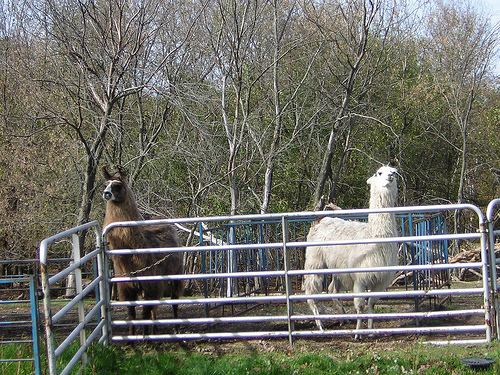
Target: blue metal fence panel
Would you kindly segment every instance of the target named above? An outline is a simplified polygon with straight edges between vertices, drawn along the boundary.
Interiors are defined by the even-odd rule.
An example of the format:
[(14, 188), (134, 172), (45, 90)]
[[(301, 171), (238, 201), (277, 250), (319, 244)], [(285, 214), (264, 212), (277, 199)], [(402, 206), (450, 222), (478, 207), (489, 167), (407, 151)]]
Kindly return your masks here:
[[(209, 234), (214, 244), (218, 241), (228, 245), (255, 244), (262, 244), (282, 241), (282, 226), (280, 220), (260, 220), (262, 221), (230, 222), (222, 226), (202, 230), (200, 224), (200, 246), (208, 243), (202, 234)], [(235, 251), (235, 263), (237, 272), (246, 272), (276, 270), (282, 270), (284, 265), (280, 262), (283, 258), (282, 249), (269, 249), (263, 248), (250, 251)], [(398, 215), (403, 236), (420, 236), (446, 234), (446, 226), (444, 214), (426, 215), (419, 213), (410, 213), (402, 215)], [(410, 254), (402, 256), (411, 260), (408, 264), (417, 265), (448, 263), (448, 241), (419, 241), (409, 245)], [(414, 271), (410, 280), (405, 284), (413, 284), (414, 290), (423, 290), (431, 287), (443, 287), (449, 284), (450, 275), (448, 270), (436, 271)], [(221, 273), (228, 272), (228, 252), (205, 252), (203, 259), (203, 273)], [(248, 278), (239, 282), (236, 288), (238, 294), (246, 294), (255, 292), (259, 290), (264, 292), (270, 288), (280, 289), (284, 285), (278, 281), (276, 285), (271, 285), (268, 279)], [(305, 218), (290, 220), (288, 230), (290, 241), (305, 241), (310, 227), (315, 218)], [(220, 296), (228, 288), (227, 283), (231, 281), (226, 279), (217, 284), (211, 280), (205, 290), (206, 295)], [(303, 266), (303, 253), (300, 249), (294, 248), (290, 258), (292, 265), (300, 270)], [(366, 216), (349, 218), (364, 221)]]
[[(5, 358), (3, 355), (0, 361), (0, 368), (9, 366), (14, 363), (20, 364), (22, 362), (32, 362), (32, 373), (36, 375), (42, 374), (41, 367), (40, 351), (39, 328), (39, 315), (37, 285), (35, 276), (14, 276), (16, 277), (0, 278), (0, 285), (2, 285), (2, 291), (14, 291), (21, 294), (15, 299), (0, 299), (0, 307), (5, 315), (0, 323), (4, 332), (19, 329), (23, 330), (22, 340), (13, 334), (3, 335), (0, 336), (0, 345), (26, 345), (30, 347), (31, 351), (30, 355), (26, 356), (20, 356), (21, 350), (16, 350), (17, 357)], [(20, 306), (14, 311), (10, 312), (6, 305), (11, 305)], [(25, 305), (29, 305), (29, 312), (26, 312)], [(25, 331), (30, 332), (28, 337)], [(13, 284), (16, 288), (12, 289)], [(7, 289), (8, 285), (12, 288)], [(4, 349), (1, 353), (5, 353)]]
[[(417, 265), (440, 264), (445, 264), (449, 262), (448, 253), (448, 241), (438, 241), (430, 240), (428, 241), (417, 241), (411, 245), (412, 264)], [(427, 270), (423, 271), (413, 271), (413, 280), (414, 290), (427, 290), (431, 288), (440, 288), (449, 287), (450, 283), (450, 270)], [(430, 216), (424, 216), (413, 221), (413, 229), (416, 236), (428, 236), (446, 234), (446, 224), (444, 215), (438, 214)], [(422, 302), (422, 298), (416, 299), (416, 308)]]
[[(207, 244), (207, 238), (202, 235), (207, 233), (212, 243), (223, 243), (229, 245), (254, 244), (262, 244), (282, 241), (282, 223), (278, 219), (240, 222), (231, 222), (214, 228), (202, 229), (200, 223), (200, 246)], [(275, 270), (282, 270), (284, 266), (281, 262), (283, 258), (282, 249), (269, 249), (263, 248), (250, 251), (235, 251), (235, 267), (238, 272), (245, 272)], [(418, 236), (446, 234), (446, 220), (444, 214), (425, 215), (421, 213), (398, 214), (401, 235)], [(419, 241), (403, 247), (402, 257), (408, 260), (407, 264), (418, 265), (448, 263), (448, 241)], [(409, 273), (405, 280), (407, 287), (413, 285), (413, 290), (424, 290), (433, 287), (444, 287), (450, 284), (450, 270), (433, 271), (426, 270)], [(202, 260), (202, 273), (221, 273), (228, 272), (229, 256), (228, 252), (209, 251), (204, 253)], [(277, 280), (275, 285), (271, 285), (269, 279), (248, 278), (240, 281), (233, 288), (236, 294), (247, 294), (259, 291), (266, 292), (271, 288), (278, 290), (283, 288), (282, 280)], [(315, 219), (306, 217), (290, 220), (288, 234), (291, 241), (306, 241), (308, 231)], [(229, 279), (217, 280), (210, 280), (204, 284), (205, 296), (221, 296), (228, 288)], [(300, 270), (303, 266), (303, 249), (294, 248), (290, 258), (291, 265)], [(348, 218), (362, 221), (366, 220), (366, 216)], [(299, 279), (293, 284), (297, 288), (301, 283)], [(415, 302), (417, 306), (422, 301), (418, 298)]]

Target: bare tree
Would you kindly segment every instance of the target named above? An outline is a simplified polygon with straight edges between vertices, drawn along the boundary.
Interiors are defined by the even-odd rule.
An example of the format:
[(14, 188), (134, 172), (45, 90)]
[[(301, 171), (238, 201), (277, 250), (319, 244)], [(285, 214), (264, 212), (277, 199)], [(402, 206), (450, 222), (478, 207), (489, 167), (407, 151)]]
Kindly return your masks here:
[[(270, 65), (272, 74), (272, 98), (273, 108), (271, 133), (268, 140), (262, 141), (262, 136), (257, 138), (251, 128), (252, 137), (265, 165), (264, 180), (260, 205), (260, 211), (263, 215), (268, 212), (273, 184), (273, 175), (276, 162), (284, 151), (295, 142), (296, 138), (308, 127), (309, 120), (295, 121), (288, 119), (291, 130), (287, 139), (283, 139), (283, 133), (282, 129), (286, 114), (295, 112), (294, 106), (297, 100), (297, 96), (303, 93), (302, 89), (310, 76), (312, 67), (320, 50), (318, 46), (306, 49), (310, 54), (308, 55), (302, 49), (303, 57), (307, 55), (307, 63), (303, 70), (297, 69), (298, 80), (285, 82), (286, 76), (282, 71), (282, 60), (288, 60), (286, 64), (293, 64), (294, 54), (300, 44), (305, 43), (307, 35), (300, 35), (292, 33), (288, 29), (295, 27), (302, 18), (296, 14), (299, 8), (297, 1), (288, 2), (273, 0), (269, 1), (272, 11), (272, 60)], [(289, 95), (283, 95), (284, 90)]]
[[(338, 86), (334, 92), (325, 92), (334, 102), (339, 101), (331, 127), (330, 133), (315, 187), (314, 204), (318, 206), (324, 191), (327, 180), (332, 177), (332, 161), (335, 149), (335, 142), (343, 130), (349, 128), (349, 108), (354, 95), (358, 98), (362, 97), (370, 86), (373, 76), (377, 71), (376, 61), (381, 51), (379, 47), (375, 48), (375, 44), (370, 42), (377, 40), (383, 42), (384, 35), (380, 33), (385, 31), (383, 24), (388, 21), (384, 19), (386, 10), (384, 0), (352, 0), (320, 3), (312, 1), (305, 3), (304, 8), (307, 13), (309, 21), (313, 23), (318, 31), (320, 36), (328, 46), (328, 59), (325, 63), (329, 73), (337, 80)], [(368, 66), (368, 70), (362, 73), (363, 66), (369, 58), (375, 60)], [(392, 10), (388, 6), (390, 15)]]
[(457, 203), (464, 203), (464, 191), (467, 178), (468, 138), (473, 124), (472, 115), (489, 69), (498, 43), (497, 35), (499, 28), (492, 26), (487, 18), (476, 10), (470, 2), (456, 3), (438, 2), (435, 9), (430, 14), (428, 27), (429, 41), (426, 54), (435, 80), (436, 87), (441, 94), (457, 127), (460, 138), (460, 144), (453, 145), (460, 152), (459, 171), (459, 185), (457, 193)]
[[(47, 36), (56, 43), (52, 45), (54, 53), (63, 57), (67, 63), (61, 67), (61, 76), (41, 78), (64, 89), (73, 102), (66, 111), (52, 114), (73, 131), (86, 152), (86, 161), (83, 173), (84, 179), (78, 224), (88, 221), (94, 194), (97, 169), (104, 155), (112, 163), (112, 148), (121, 156), (120, 143), (123, 137), (127, 111), (135, 110), (139, 120), (134, 133), (138, 135), (137, 166), (132, 177), (137, 177), (145, 157), (151, 150), (158, 136), (164, 128), (168, 112), (168, 104), (157, 122), (145, 122), (143, 103), (145, 95), (151, 95), (151, 87), (163, 84), (159, 80), (159, 72), (177, 52), (187, 36), (168, 44), (159, 45), (160, 35), (168, 27), (166, 15), (176, 11), (174, 5), (163, 1), (130, 2), (123, 0), (109, 0), (85, 2), (74, 0), (63, 2), (55, 0), (46, 0), (42, 5), (34, 3), (43, 19)], [(129, 97), (133, 108), (127, 107)]]
[(254, 37), (263, 13), (263, 4), (259, 1), (218, 0), (214, 8), (207, 8), (204, 24), (210, 39), (209, 44), (214, 57), (215, 63), (213, 78), (220, 92), (220, 112), (228, 149), (227, 176), (228, 176), (231, 205), (230, 210), (231, 216), (238, 212), (239, 199), (238, 184), (238, 170), (245, 167), (239, 163), (238, 157), (240, 149), (246, 136), (247, 123), (249, 118), (249, 95), (253, 84), (245, 76), (245, 69), (250, 55), (255, 47)]

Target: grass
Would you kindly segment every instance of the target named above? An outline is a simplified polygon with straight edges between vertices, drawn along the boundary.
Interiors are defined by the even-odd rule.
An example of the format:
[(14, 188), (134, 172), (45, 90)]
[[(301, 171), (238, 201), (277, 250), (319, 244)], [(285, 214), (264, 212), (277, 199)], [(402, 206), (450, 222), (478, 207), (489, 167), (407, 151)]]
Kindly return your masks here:
[[(325, 339), (317, 339), (297, 340), (291, 349), (286, 340), (201, 342), (137, 343), (129, 345), (115, 344), (109, 347), (93, 346), (89, 354), (89, 363), (84, 371), (85, 375), (93, 374), (106, 375), (149, 374), (153, 375), (162, 374), (228, 374), (232, 375), (247, 374), (437, 374), (500, 374), (500, 342), (484, 345), (438, 347), (425, 345), (409, 336), (402, 340), (386, 336), (375, 339), (368, 338), (360, 343), (354, 342), (352, 337)], [(0, 359), (13, 358), (30, 358), (30, 346), (9, 345), (4, 346), (0, 345)], [(460, 359), (468, 357), (491, 357), (496, 363), (484, 371), (473, 370), (461, 364)], [(32, 363), (0, 363), (0, 375), (32, 374)], [(482, 296), (467, 296), (467, 298), (453, 297), (449, 309), (482, 304)], [(376, 306), (377, 310), (387, 312), (412, 309), (398, 302), (386, 305), (381, 303)], [(57, 360), (59, 369), (69, 362), (70, 358), (79, 348), (76, 343)], [(272, 304), (260, 307), (269, 315), (282, 315), (284, 306)], [(304, 312), (308, 313), (309, 309), (304, 303), (302, 307)], [(425, 320), (427, 325), (432, 324), (433, 320)], [(260, 313), (263, 311), (252, 310), (251, 313)], [(464, 324), (459, 319), (454, 324)]]
[[(83, 374), (113, 375), (141, 374), (160, 375), (174, 374), (178, 375), (259, 374), (287, 375), (294, 374), (308, 375), (317, 374), (440, 374), (500, 374), (500, 343), (496, 342), (488, 345), (434, 347), (415, 342), (388, 342), (381, 344), (368, 344), (349, 343), (335, 344), (314, 342), (312, 346), (306, 341), (296, 344), (291, 348), (280, 343), (258, 341), (251, 343), (241, 343), (229, 348), (224, 344), (191, 343), (181, 346), (174, 344), (154, 344), (114, 345), (109, 347), (95, 346), (91, 351), (89, 364)], [(496, 362), (487, 369), (479, 371), (468, 367), (460, 363), (460, 359), (468, 357), (490, 357)]]
[(31, 375), (34, 371), (34, 363), (31, 361), (19, 361), (16, 359), (24, 359), (33, 357), (32, 345), (28, 344), (2, 344), (0, 347), (0, 375)]

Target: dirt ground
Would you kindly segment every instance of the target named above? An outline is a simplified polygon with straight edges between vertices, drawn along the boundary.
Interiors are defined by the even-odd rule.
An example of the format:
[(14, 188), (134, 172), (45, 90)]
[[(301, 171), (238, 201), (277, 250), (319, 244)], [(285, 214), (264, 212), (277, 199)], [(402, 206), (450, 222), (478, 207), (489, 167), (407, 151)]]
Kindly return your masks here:
[[(364, 336), (360, 342), (355, 341), (352, 335), (334, 335), (312, 338), (295, 338), (293, 350), (322, 350), (326, 348), (365, 348), (376, 347), (388, 350), (394, 347), (429, 339), (434, 340), (448, 339), (449, 334), (435, 334), (431, 336), (413, 335), (391, 335), (387, 334), (370, 337)], [(4, 340), (13, 340), (31, 336), (31, 326), (30, 305), (26, 302), (18, 302), (23, 295), (17, 290), (2, 289), (0, 293), (0, 322), (13, 322), (13, 324), (2, 327), (0, 338)], [(192, 350), (222, 353), (237, 350), (263, 351), (290, 350), (288, 337), (274, 339), (236, 340), (222, 340), (172, 341), (167, 345), (178, 346)], [(158, 333), (170, 334), (175, 332), (182, 333), (208, 332), (265, 331), (287, 331), (287, 322), (271, 321), (263, 323), (250, 323), (206, 325), (196, 327), (185, 325), (175, 327), (171, 325), (158, 327)], [(215, 307), (210, 310), (210, 316), (276, 316), (285, 315), (286, 306), (282, 304), (245, 304), (243, 305), (228, 305)], [(424, 301), (419, 307), (419, 311), (442, 310), (460, 310), (480, 308), (483, 302), (481, 295), (464, 295), (441, 301), (435, 300)], [(388, 299), (379, 301), (376, 307), (376, 312), (406, 312), (415, 311), (414, 299)], [(484, 316), (465, 316), (435, 320), (431, 319), (419, 322), (419, 326), (446, 325), (455, 326), (477, 324), (484, 324)], [(179, 310), (179, 318), (205, 317), (205, 308), (199, 305), (180, 305)], [(417, 323), (413, 320), (401, 319), (375, 321), (375, 328), (414, 327)], [(329, 321), (325, 323), (325, 328), (332, 331), (354, 329), (356, 321)], [(61, 321), (62, 325), (56, 328), (59, 334), (67, 334), (76, 323), (76, 313)], [(299, 321), (294, 324), (297, 331), (316, 330), (314, 321)], [(305, 302), (294, 304), (294, 313), (298, 315), (311, 314)], [(112, 313), (113, 319), (126, 319), (126, 310), (122, 307), (114, 307)], [(158, 313), (159, 318), (172, 318), (172, 310), (170, 306), (161, 306)], [(465, 339), (484, 338), (484, 332), (480, 334), (471, 334), (453, 335), (453, 339)], [(331, 314), (336, 312), (335, 302), (324, 302), (324, 313)], [(127, 334), (127, 327), (113, 327), (113, 335)], [(64, 305), (61, 300), (53, 300), (53, 313)], [(353, 311), (352, 301), (346, 301), (345, 306), (348, 311)], [(39, 331), (43, 334), (43, 317), (40, 313)], [(477, 287), (479, 282), (469, 282), (466, 287)], [(87, 307), (89, 311), (93, 304), (89, 303)], [(141, 316), (139, 310), (136, 316)]]

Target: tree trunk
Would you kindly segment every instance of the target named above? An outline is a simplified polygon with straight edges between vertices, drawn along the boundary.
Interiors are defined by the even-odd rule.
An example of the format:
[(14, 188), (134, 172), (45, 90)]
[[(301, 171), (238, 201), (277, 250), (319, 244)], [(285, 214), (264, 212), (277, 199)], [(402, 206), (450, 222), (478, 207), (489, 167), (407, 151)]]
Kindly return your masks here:
[(280, 50), (280, 45), (281, 37), (278, 28), (278, 13), (277, 2), (273, 2), (274, 12), (274, 18), (273, 31), (274, 41), (273, 72), (273, 88), (274, 110), (275, 110), (274, 117), (275, 125), (271, 145), (268, 156), (264, 180), (264, 185), (263, 198), (260, 212), (265, 215), (268, 211), (272, 186), (272, 178), (274, 169), (274, 165), (277, 154), (277, 148), (280, 140), (282, 120), (282, 110), (280, 100), (280, 91), (278, 78), (279, 78), (278, 74)]
[[(111, 105), (108, 105), (108, 108), (106, 112), (103, 116), (100, 132), (96, 139), (95, 139), (93, 147), (87, 149), (87, 164), (85, 172), (82, 194), (82, 199), (77, 219), (77, 225), (81, 225), (89, 222), (93, 199), (96, 191), (95, 187), (95, 183), (100, 160), (104, 149), (104, 140), (109, 124), (109, 115), (111, 112)], [(70, 274), (67, 279), (66, 285), (65, 296), (70, 298), (73, 294), (74, 296), (75, 284), (74, 274)], [(82, 231), (79, 235), (79, 243), (81, 251), (84, 252), (85, 240), (87, 231)], [(71, 259), (74, 259), (74, 255), (72, 251)]]
[(349, 152), (350, 142), (351, 131), (353, 126), (352, 119), (349, 119), (350, 124), (349, 127), (344, 144), (344, 148), (339, 160), (336, 171), (335, 176), (332, 176), (332, 184), (329, 193), (328, 203), (336, 203), (335, 198), (337, 194), (337, 188), (343, 166), (346, 156)]

